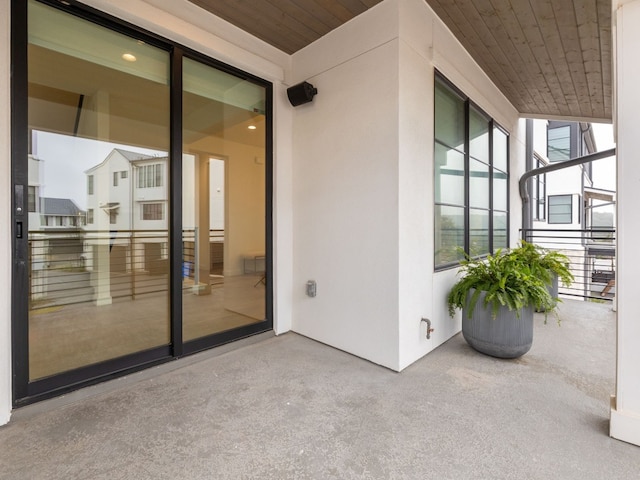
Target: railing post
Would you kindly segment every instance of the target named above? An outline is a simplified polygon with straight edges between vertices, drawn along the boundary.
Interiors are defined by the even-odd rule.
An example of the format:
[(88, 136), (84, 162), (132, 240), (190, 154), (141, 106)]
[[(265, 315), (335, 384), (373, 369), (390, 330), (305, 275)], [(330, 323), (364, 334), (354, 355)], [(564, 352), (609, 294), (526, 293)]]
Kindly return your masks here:
[(199, 284), (200, 273), (199, 270), (199, 237), (198, 232), (199, 228), (197, 225), (194, 229), (194, 286), (200, 285)]
[(135, 261), (135, 243), (134, 238), (135, 232), (132, 230), (130, 233), (130, 266), (131, 274), (130, 272), (131, 286), (131, 294), (133, 300), (136, 296), (136, 284)]

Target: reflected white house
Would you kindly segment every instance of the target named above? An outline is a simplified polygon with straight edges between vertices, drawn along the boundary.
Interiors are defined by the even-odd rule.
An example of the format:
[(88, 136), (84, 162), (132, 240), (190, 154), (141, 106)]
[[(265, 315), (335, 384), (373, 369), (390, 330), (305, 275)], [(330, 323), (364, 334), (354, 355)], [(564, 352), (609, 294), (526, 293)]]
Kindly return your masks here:
[[(167, 156), (156, 156), (115, 148), (101, 163), (85, 171), (87, 201), (84, 255), (87, 269), (93, 270), (98, 245), (109, 245), (109, 263), (111, 272), (143, 271), (154, 274), (168, 274), (168, 231), (169, 165)], [(224, 230), (224, 167), (213, 163), (209, 171), (210, 197), (208, 230)], [(185, 175), (183, 201), (183, 222), (185, 226), (185, 258), (192, 260), (194, 249), (190, 225), (195, 225), (195, 192), (193, 175)], [(222, 261), (221, 255), (222, 241), (212, 250), (220, 250), (213, 260)], [(183, 160), (186, 165), (193, 163), (193, 158), (187, 154)]]
[[(167, 214), (168, 210), (167, 157), (158, 157), (114, 148), (109, 155), (99, 164), (85, 171), (86, 179), (87, 209), (85, 245), (86, 269), (93, 270), (99, 262), (99, 247), (108, 245), (109, 272), (125, 272), (133, 270), (144, 270), (151, 273), (168, 273), (168, 229)], [(101, 264), (101, 270), (106, 266)]]

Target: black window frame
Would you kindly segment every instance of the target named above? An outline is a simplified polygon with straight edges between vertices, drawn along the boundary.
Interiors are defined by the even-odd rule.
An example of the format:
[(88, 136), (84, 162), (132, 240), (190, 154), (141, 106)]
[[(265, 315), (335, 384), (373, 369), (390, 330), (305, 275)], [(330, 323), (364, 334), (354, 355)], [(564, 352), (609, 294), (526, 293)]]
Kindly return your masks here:
[[(568, 124), (558, 124), (550, 123), (547, 128), (547, 157), (550, 163), (556, 163), (568, 160), (575, 156), (572, 138), (572, 125)], [(567, 149), (566, 154), (560, 151), (557, 147), (552, 145), (550, 137), (552, 131), (557, 132), (561, 130), (566, 131), (568, 136), (562, 138), (567, 138)], [(563, 158), (558, 158), (559, 155)]]
[[(557, 194), (555, 195), (548, 195), (548, 206), (547, 221), (549, 224), (560, 225), (569, 225), (573, 223), (573, 194)], [(556, 221), (552, 221), (552, 212), (551, 214), (552, 203), (551, 199), (560, 197), (568, 197), (570, 201), (569, 200), (570, 211), (569, 216), (570, 214), (570, 222)]]
[[(464, 152), (437, 139), (436, 134), (437, 121), (434, 101), (434, 168), (433, 172), (434, 178), (434, 246), (437, 242), (435, 237), (437, 233), (435, 226), (436, 217), (436, 210), (438, 206), (453, 206), (457, 208), (462, 207), (436, 201), (435, 194), (436, 171), (435, 150), (437, 145), (456, 150), (464, 155), (464, 207), (464, 243), (463, 250), (466, 255), (471, 255), (470, 212), (472, 208), (470, 204), (470, 161), (472, 157), (470, 153), (470, 112), (472, 108), (488, 121), (489, 147), (488, 165), (489, 169), (489, 203), (488, 212), (489, 222), (488, 226), (489, 238), (488, 252), (476, 255), (480, 259), (496, 251), (494, 243), (494, 214), (498, 212), (506, 214), (506, 246), (510, 245), (510, 133), (487, 113), (468, 96), (437, 70), (435, 70), (434, 81), (434, 100), (436, 90), (440, 84), (464, 102)], [(506, 174), (507, 179), (506, 200), (506, 211), (494, 209), (494, 178), (496, 171)], [(506, 137), (506, 173), (494, 165), (494, 129), (500, 130)], [(460, 260), (436, 264), (436, 254), (434, 250), (434, 271), (442, 271), (460, 266)]]
[[(532, 201), (531, 203), (532, 213), (531, 217), (533, 221), (546, 221), (547, 216), (546, 212), (547, 208), (546, 195), (546, 173), (534, 176), (533, 183)], [(536, 156), (533, 158), (536, 163), (534, 168), (540, 168), (548, 164)]]
[[(166, 213), (169, 218), (170, 287), (173, 292), (170, 303), (170, 343), (164, 346), (128, 355), (33, 381), (29, 380), (28, 304), (24, 292), (28, 290), (28, 234), (13, 243), (12, 254), (15, 260), (12, 275), (12, 340), (13, 406), (18, 407), (57, 396), (111, 378), (124, 375), (237, 340), (252, 335), (273, 330), (273, 145), (273, 116), (274, 88), (271, 82), (136, 25), (74, 0), (33, 0), (40, 3), (165, 50), (170, 54), (170, 164), (160, 174), (160, 181), (170, 194)], [(183, 342), (182, 333), (182, 97), (183, 93), (182, 72), (182, 60), (186, 56), (264, 88), (265, 98), (265, 320), (193, 340)], [(16, 191), (24, 191), (28, 183), (28, 156), (29, 152), (28, 117), (28, 2), (24, 0), (11, 0), (11, 103), (12, 179)], [(17, 224), (28, 231), (28, 217), (14, 208), (12, 215), (12, 228), (17, 229)], [(26, 194), (19, 205), (26, 212)], [(88, 194), (95, 194), (93, 186), (87, 183)]]

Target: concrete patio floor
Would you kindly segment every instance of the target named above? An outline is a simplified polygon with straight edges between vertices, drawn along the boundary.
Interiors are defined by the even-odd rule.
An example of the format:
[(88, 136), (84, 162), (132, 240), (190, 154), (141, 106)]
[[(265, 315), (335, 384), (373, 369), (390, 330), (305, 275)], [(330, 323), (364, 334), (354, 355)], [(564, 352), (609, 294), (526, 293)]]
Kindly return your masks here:
[(561, 309), (562, 324), (559, 328), (553, 318), (544, 326), (542, 315), (537, 315), (533, 350), (520, 359), (508, 361), (489, 358), (470, 349), (459, 335), (399, 374), (292, 333), (255, 339), (238, 348), (212, 351), (14, 412), (11, 424), (0, 428), (0, 479), (461, 479), (640, 479), (640, 448), (608, 438), (609, 395), (614, 392), (615, 364), (615, 315), (607, 305), (566, 300)]

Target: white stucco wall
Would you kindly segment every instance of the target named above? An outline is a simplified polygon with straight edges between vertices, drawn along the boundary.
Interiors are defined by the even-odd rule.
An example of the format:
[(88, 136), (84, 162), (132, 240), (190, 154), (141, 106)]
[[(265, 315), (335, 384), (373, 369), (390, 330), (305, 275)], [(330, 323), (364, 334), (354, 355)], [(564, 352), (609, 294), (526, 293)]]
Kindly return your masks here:
[(640, 202), (640, 166), (637, 146), (640, 135), (640, 123), (637, 116), (640, 109), (640, 65), (637, 60), (640, 41), (640, 0), (615, 2), (619, 7), (613, 12), (616, 23), (614, 34), (617, 53), (615, 57), (616, 116), (618, 173), (617, 190), (618, 199), (617, 208), (618, 221), (617, 244), (618, 253), (616, 287), (617, 291), (617, 375), (616, 398), (612, 405), (610, 430), (611, 436), (640, 446), (640, 350), (637, 345), (640, 334), (640, 316), (635, 299), (637, 295), (635, 289), (640, 262), (637, 245), (640, 234), (640, 223), (638, 219), (637, 206)]
[[(421, 41), (413, 42), (412, 30), (405, 32), (414, 25), (407, 25), (408, 19), (420, 21), (416, 17), (424, 16), (426, 8), (408, 1), (401, 10), (401, 33), (399, 45), (400, 70), (399, 169), (399, 253), (399, 335), (399, 352), (398, 369), (402, 369), (448, 338), (457, 331), (455, 322), (439, 313), (432, 296), (434, 280), (433, 185), (433, 144), (434, 78), (430, 55), (431, 28), (423, 28)], [(427, 324), (421, 321), (422, 317), (431, 320), (434, 331), (426, 340)], [(410, 11), (409, 6), (418, 7), (416, 12)]]
[[(0, 2), (0, 153), (0, 213), (0, 282), (4, 285), (11, 285), (11, 273), (12, 269), (11, 250), (12, 239), (11, 234), (11, 207), (12, 203), (11, 188), (10, 92), (10, 9), (8, 1)], [(0, 425), (8, 422), (12, 405), (11, 389), (11, 290), (3, 287), (0, 291)]]
[[(398, 188), (398, 54), (396, 10), (388, 7), (395, 2), (384, 2), (293, 56), (294, 77), (296, 81), (307, 80), (319, 89), (313, 103), (300, 106), (295, 110), (293, 131), (294, 171), (293, 219), (294, 223), (293, 330), (393, 369), (398, 369)], [(305, 284), (309, 279), (317, 281), (317, 296), (312, 298), (305, 296)]]
[[(520, 223), (520, 204), (516, 180), (524, 171), (524, 125), (517, 113), (425, 3), (419, 0), (386, 0), (293, 56), (293, 82), (308, 80), (320, 90), (313, 103), (297, 108), (294, 114), (294, 294), (293, 330), (399, 371), (460, 331), (459, 321), (448, 318), (446, 296), (455, 279), (455, 270), (433, 273), (433, 88), (435, 66), (511, 133), (512, 182), (511, 187), (511, 240), (517, 242)], [(314, 298), (305, 297), (304, 286), (307, 280), (317, 280), (319, 294)], [(434, 330), (431, 340), (426, 339), (426, 324), (420, 321), (423, 317), (431, 319)]]
[(288, 102), (285, 84), (275, 82), (273, 96), (274, 106), (274, 114), (279, 120), (274, 127), (273, 140), (273, 146), (275, 158), (273, 176), (273, 220), (274, 294), (273, 303), (275, 315), (274, 330), (276, 334), (282, 334), (292, 329), (293, 307), (293, 196), (293, 109)]

